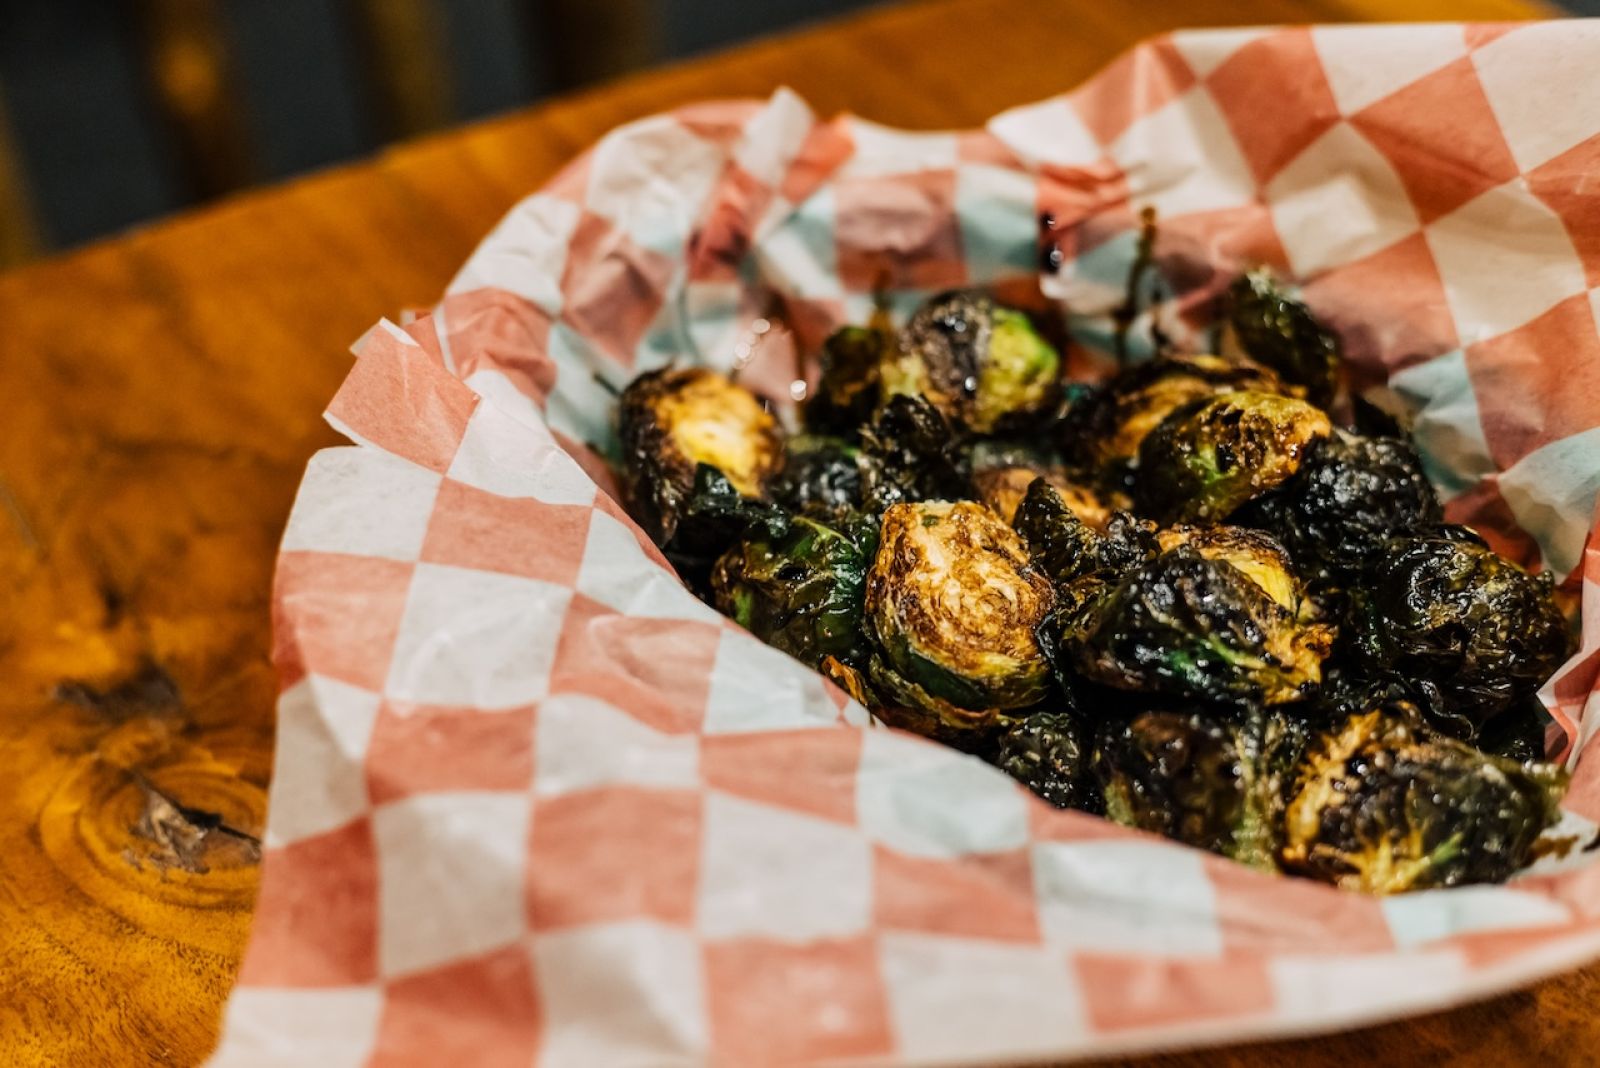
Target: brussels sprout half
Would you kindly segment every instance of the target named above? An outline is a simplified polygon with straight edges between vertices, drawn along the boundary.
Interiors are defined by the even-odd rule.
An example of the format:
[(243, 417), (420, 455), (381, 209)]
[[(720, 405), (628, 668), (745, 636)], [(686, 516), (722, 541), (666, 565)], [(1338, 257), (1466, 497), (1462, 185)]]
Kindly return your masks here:
[(782, 532), (762, 531), (730, 548), (717, 562), (710, 577), (715, 606), (764, 641), (815, 668), (830, 656), (849, 664), (862, 665), (866, 661), (861, 621), (865, 573), (875, 547), (875, 531), (863, 524), (840, 530), (797, 515)]
[(1300, 469), (1309, 444), (1332, 433), (1328, 415), (1301, 400), (1248, 390), (1200, 401), (1174, 411), (1141, 443), (1134, 497), (1142, 511), (1159, 521), (1220, 522), (1247, 501), (1284, 483)]
[(1322, 677), (1322, 663), (1332, 648), (1333, 630), (1324, 624), (1306, 623), (1267, 593), (1254, 579), (1225, 559), (1209, 559), (1193, 546), (1181, 545), (1130, 571), (1085, 602), (1062, 632), (1059, 661), (1094, 682), (1117, 688), (1212, 702), (1278, 704), (1297, 701), (1314, 693)]
[(1246, 360), (1231, 360), (1208, 354), (1170, 354), (1131, 367), (1072, 404), (1058, 429), (1064, 453), (1073, 464), (1096, 471), (1134, 460), (1145, 437), (1174, 411), (1200, 399), (1243, 390), (1289, 394), (1289, 389), (1272, 371)]
[(618, 406), (625, 490), (636, 518), (659, 546), (667, 543), (674, 534), (685, 501), (693, 490), (697, 464), (707, 464), (721, 472), (741, 496), (762, 498), (766, 481), (783, 463), (783, 436), (777, 422), (755, 395), (707, 368), (667, 368), (639, 376), (624, 390)]
[(1160, 834), (1263, 870), (1276, 870), (1287, 792), (1308, 733), (1302, 722), (1253, 706), (1236, 717), (1223, 719), (1206, 712), (1153, 711), (1103, 725), (1093, 761), (1109, 818), (1121, 824)]
[(1060, 356), (1053, 347), (1037, 333), (1023, 313), (998, 306), (990, 296), (970, 291), (951, 291), (932, 298), (915, 313), (902, 332), (897, 355), (882, 367), (882, 385), (885, 398), (902, 393), (924, 397), (955, 425), (983, 434), (1048, 410), (1059, 395)]
[(1417, 726), (1406, 709), (1379, 708), (1350, 718), (1312, 745), (1300, 769), (1286, 815), (1282, 862), (1286, 868), (1349, 889), (1381, 894), (1478, 882), (1501, 882), (1530, 862), (1538, 835), (1559, 817), (1558, 804), (1568, 782), (1565, 770), (1539, 762), (1520, 763), (1495, 757)]
[(943, 713), (948, 705), (967, 712), (1017, 709), (1038, 701), (1046, 692), (1050, 671), (1033, 633), (1053, 605), (1050, 583), (1033, 569), (1020, 537), (984, 506), (963, 501), (893, 505), (883, 515), (879, 546), (867, 579), (865, 606), (868, 623), (884, 655), (872, 672), (873, 682), (895, 691), (900, 701)]
[(1549, 575), (1532, 576), (1458, 528), (1446, 528), (1432, 534), (1391, 542), (1352, 596), (1359, 648), (1365, 667), (1404, 681), (1419, 698), (1436, 727), (1470, 741), (1482, 725), (1518, 701), (1532, 695), (1558, 668), (1573, 647), (1568, 625), (1553, 597)]
[(1320, 406), (1331, 402), (1337, 390), (1340, 368), (1340, 346), (1337, 336), (1317, 321), (1303, 302), (1291, 298), (1269, 269), (1262, 268), (1245, 273), (1229, 290), (1229, 313), (1223, 325), (1221, 348), (1225, 355), (1241, 355), (1273, 369), (1286, 380), (1305, 388), (1309, 399)]
[(1413, 448), (1400, 438), (1364, 437), (1337, 430), (1330, 436), (1311, 442), (1300, 470), (1276, 490), (1246, 504), (1233, 518), (1236, 522), (1265, 529), (1278, 537), (1305, 573), (1323, 582), (1342, 582), (1354, 576), (1393, 538), (1430, 529), (1442, 521), (1440, 505)]

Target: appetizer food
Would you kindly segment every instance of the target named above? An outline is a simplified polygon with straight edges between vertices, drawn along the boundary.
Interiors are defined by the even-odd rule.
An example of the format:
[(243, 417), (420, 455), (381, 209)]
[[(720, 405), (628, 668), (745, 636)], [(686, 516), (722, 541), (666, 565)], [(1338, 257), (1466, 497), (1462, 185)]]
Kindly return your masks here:
[(1566, 773), (1542, 760), (1543, 711), (1533, 695), (1571, 651), (1571, 632), (1548, 579), (1499, 556), (1469, 528), (1448, 525), (1405, 432), (1379, 418), (1344, 426), (1334, 413), (1363, 409), (1343, 393), (1338, 339), (1266, 271), (1250, 271), (1231, 288), (1216, 330), (1217, 353), (1164, 352), (1096, 384), (1063, 382), (1061, 356), (1028, 316), (976, 291), (936, 295), (896, 331), (884, 319), (839, 330), (823, 346), (820, 378), (788, 428), (740, 384), (708, 370), (666, 368), (637, 377), (620, 399), (623, 482), (632, 511), (699, 595), (764, 640), (822, 672), (888, 722), (991, 760), (1043, 798), (1268, 869), (1374, 893), (1503, 880), (1531, 861), (1539, 835), (1557, 819)]

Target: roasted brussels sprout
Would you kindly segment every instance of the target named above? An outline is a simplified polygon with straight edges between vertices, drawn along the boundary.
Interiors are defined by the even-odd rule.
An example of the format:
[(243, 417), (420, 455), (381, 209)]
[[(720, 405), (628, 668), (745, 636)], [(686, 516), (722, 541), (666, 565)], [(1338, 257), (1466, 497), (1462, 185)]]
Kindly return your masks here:
[(863, 667), (866, 659), (862, 629), (862, 610), (865, 574), (875, 548), (876, 530), (868, 523), (837, 529), (797, 515), (780, 534), (766, 529), (738, 543), (718, 560), (710, 578), (716, 607), (764, 641), (815, 668), (828, 656), (849, 664)]
[(827, 522), (840, 521), (859, 509), (864, 501), (859, 448), (839, 438), (811, 435), (799, 435), (788, 440), (784, 468), (769, 482), (769, 492), (773, 501), (793, 511)]
[(1209, 559), (1193, 546), (1181, 545), (1132, 570), (1087, 600), (1062, 632), (1058, 661), (1090, 680), (1111, 687), (1213, 702), (1279, 704), (1299, 700), (1313, 693), (1321, 680), (1321, 666), (1332, 646), (1333, 630), (1324, 624), (1304, 622), (1265, 591), (1255, 580), (1224, 558)]
[(1050, 582), (1034, 570), (1020, 537), (984, 506), (964, 501), (893, 505), (883, 516), (880, 541), (867, 581), (865, 603), (868, 624), (883, 654), (881, 664), (874, 663), (870, 678), (904, 703), (943, 713), (945, 704), (970, 712), (1018, 709), (1038, 701), (1046, 692), (1050, 673), (1033, 632), (1052, 606)]
[(998, 306), (991, 297), (971, 291), (951, 291), (932, 298), (916, 312), (901, 333), (897, 354), (883, 366), (882, 384), (885, 397), (902, 394), (924, 397), (955, 425), (983, 434), (1047, 411), (1059, 395), (1060, 356), (1036, 331), (1023, 313)]
[(1143, 512), (1159, 521), (1220, 522), (1247, 501), (1284, 483), (1301, 468), (1308, 445), (1332, 432), (1328, 415), (1301, 400), (1248, 390), (1192, 403), (1171, 413), (1141, 444), (1134, 498)]
[(1555, 819), (1568, 776), (1561, 768), (1537, 762), (1519, 763), (1486, 754), (1418, 726), (1406, 709), (1380, 708), (1350, 717), (1311, 746), (1301, 766), (1286, 815), (1282, 861), (1287, 868), (1346, 888), (1381, 894), (1475, 882), (1501, 882), (1530, 861), (1535, 840)]
[(638, 376), (624, 391), (618, 404), (625, 490), (635, 516), (656, 543), (665, 545), (674, 534), (685, 501), (693, 489), (697, 464), (707, 464), (719, 470), (742, 496), (762, 498), (766, 481), (783, 463), (783, 437), (777, 422), (753, 394), (707, 368), (667, 368)]
[(1058, 807), (1097, 812), (1102, 808), (1099, 792), (1091, 770), (1092, 740), (1079, 717), (1071, 712), (1037, 712), (1019, 721), (1006, 730), (999, 742), (995, 763), (1046, 801)]
[(1337, 431), (1310, 444), (1300, 470), (1279, 488), (1246, 504), (1233, 518), (1238, 522), (1268, 530), (1281, 540), (1299, 566), (1309, 575), (1325, 582), (1341, 582), (1356, 574), (1393, 538), (1430, 529), (1442, 522), (1439, 503), (1414, 450), (1407, 442), (1394, 438), (1370, 438)]
[(1093, 763), (1109, 817), (1115, 821), (1218, 853), (1258, 869), (1275, 870), (1287, 793), (1308, 732), (1303, 722), (1253, 706), (1230, 719), (1199, 711), (1150, 711), (1129, 719), (1107, 721), (1100, 734)]
[(1567, 622), (1553, 598), (1549, 575), (1532, 576), (1460, 528), (1446, 528), (1435, 533), (1394, 542), (1380, 555), (1363, 586), (1353, 595), (1359, 654), (1368, 670), (1382, 671), (1410, 685), (1436, 727), (1470, 741), (1482, 725), (1514, 703), (1533, 694), (1560, 665), (1572, 648)]
[(894, 350), (894, 338), (889, 331), (873, 326), (845, 326), (836, 331), (824, 342), (820, 357), (821, 370), (818, 384), (804, 403), (802, 412), (805, 425), (810, 431), (831, 433), (849, 437), (855, 435), (874, 413), (881, 399), (881, 368)]
[(863, 504), (867, 510), (878, 514), (894, 503), (963, 498), (970, 494), (969, 480), (963, 468), (956, 439), (946, 421), (932, 405), (920, 397), (894, 396), (881, 408), (872, 423), (863, 430), (860, 462)]
[(1272, 369), (1289, 382), (1304, 387), (1311, 402), (1324, 406), (1331, 402), (1337, 392), (1340, 364), (1339, 338), (1316, 320), (1304, 303), (1289, 297), (1269, 268), (1262, 268), (1245, 273), (1229, 290), (1229, 313), (1223, 324), (1222, 349), (1224, 355), (1241, 355)]
[(1066, 459), (1088, 470), (1100, 470), (1136, 459), (1144, 438), (1175, 410), (1199, 399), (1242, 390), (1286, 394), (1287, 389), (1273, 372), (1248, 361), (1227, 360), (1210, 354), (1172, 354), (1135, 365), (1073, 403), (1060, 424), (1059, 434)]

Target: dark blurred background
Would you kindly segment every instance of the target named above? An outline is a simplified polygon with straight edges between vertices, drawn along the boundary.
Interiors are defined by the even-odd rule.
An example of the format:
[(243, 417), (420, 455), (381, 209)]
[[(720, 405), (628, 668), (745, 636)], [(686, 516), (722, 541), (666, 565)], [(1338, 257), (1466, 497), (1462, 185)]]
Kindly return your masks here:
[(345, 160), (397, 139), (513, 107), (662, 60), (678, 58), (866, 6), (869, 0), (0, 0), (0, 268), (98, 237), (227, 192)]
[[(873, 0), (0, 0), (0, 268), (92, 239), (232, 191), (349, 159), (397, 139), (510, 108), (663, 60), (679, 58), (866, 6)], [(1600, 0), (1566, 0), (1566, 8), (1600, 15)]]

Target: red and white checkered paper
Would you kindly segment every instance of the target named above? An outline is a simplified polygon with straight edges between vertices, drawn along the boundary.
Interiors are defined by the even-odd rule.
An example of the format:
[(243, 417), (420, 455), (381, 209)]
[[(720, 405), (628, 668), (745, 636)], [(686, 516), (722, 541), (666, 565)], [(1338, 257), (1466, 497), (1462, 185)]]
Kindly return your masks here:
[[(1600, 25), (1570, 23), (1184, 32), (1136, 48), (1075, 93), (1000, 115), (981, 131), (909, 134), (850, 118), (818, 123), (795, 96), (688, 108), (619, 129), (510, 213), (427, 317), (371, 330), (327, 417), (355, 443), (312, 460), (284, 539), (275, 588), (276, 659), (282, 676), (277, 755), (257, 920), (216, 1061), (220, 1065), (746, 1065), (776, 1062), (998, 1063), (1336, 1028), (1460, 1002), (1600, 956), (1600, 870), (1580, 851), (1507, 885), (1376, 899), (1278, 877), (1041, 803), (993, 768), (930, 742), (878, 727), (839, 691), (694, 600), (618, 505), (596, 452), (614, 446), (611, 387), (672, 358), (726, 366), (755, 316), (784, 319), (806, 349), (889, 284), (901, 309), (941, 286), (991, 282), (1018, 300), (1065, 299), (1088, 369), (1126, 272), (1137, 209), (1158, 208), (1166, 328), (1193, 333), (1210, 297), (1241, 265), (1266, 260), (1298, 279), (1314, 308), (1344, 329), (1356, 365), (1415, 405), (1421, 443), (1453, 517), (1480, 524), (1503, 550), (1561, 573), (1584, 604), (1583, 650), (1543, 692), (1575, 771), (1566, 826), (1586, 835), (1600, 816), (1600, 753), (1584, 760), (1600, 714), (1585, 715), (1600, 667), (1600, 540), (1587, 547), (1600, 462), (1600, 153)], [(782, 395), (793, 365), (767, 353), (746, 380)], [(1068, 261), (1040, 284), (1040, 215)]]

